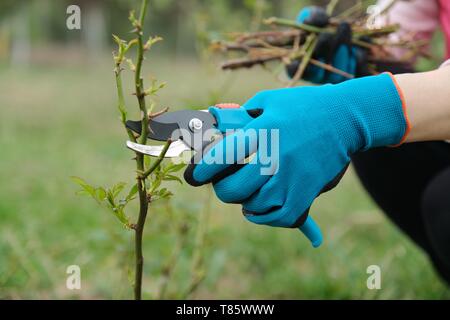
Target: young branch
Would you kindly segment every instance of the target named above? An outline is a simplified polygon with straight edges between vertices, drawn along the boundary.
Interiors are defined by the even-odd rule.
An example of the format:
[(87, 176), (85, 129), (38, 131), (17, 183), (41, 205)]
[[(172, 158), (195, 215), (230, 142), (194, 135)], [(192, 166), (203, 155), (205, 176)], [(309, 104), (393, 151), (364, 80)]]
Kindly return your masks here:
[(228, 69), (231, 70), (242, 68), (249, 68), (255, 65), (262, 64), (263, 64), (270, 61), (276, 60), (280, 60), (285, 55), (280, 55), (278, 56), (273, 56), (263, 57), (251, 59), (246, 58), (231, 60), (226, 62), (221, 65), (221, 69), (226, 70)]
[(300, 80), (306, 68), (310, 62), (312, 55), (317, 45), (318, 39), (317, 35), (313, 33), (309, 35), (307, 39), (304, 47), (303, 58), (295, 74), (292, 78), (290, 82), (289, 86), (293, 86), (298, 80)]
[(301, 30), (312, 33), (333, 33), (335, 32), (335, 28), (329, 28), (331, 27), (323, 28), (322, 28), (307, 24), (299, 23), (293, 20), (286, 19), (282, 18), (272, 17), (265, 20), (264, 23), (268, 25), (271, 25), (288, 27)]
[(170, 140), (168, 140), (164, 146), (163, 149), (158, 157), (155, 162), (153, 162), (151, 166), (144, 172), (140, 175), (140, 177), (143, 181), (144, 180), (151, 174), (152, 174), (161, 163), (163, 161), (166, 154), (170, 146), (172, 141)]
[[(135, 91), (141, 113), (141, 124), (142, 122), (141, 133), (139, 140), (140, 144), (147, 144), (148, 128), (148, 113), (146, 105), (144, 90), (144, 83), (141, 74), (144, 57), (144, 48), (142, 27), (144, 23), (146, 13), (148, 4), (148, 0), (143, 0), (142, 2), (139, 20), (134, 23), (138, 43), (137, 52), (137, 57), (135, 75)], [(147, 191), (145, 183), (145, 179), (138, 175), (137, 180), (139, 199), (139, 213), (138, 220), (135, 226), (135, 270), (134, 293), (135, 300), (142, 300), (142, 280), (144, 259), (142, 249), (142, 242), (143, 234), (146, 218), (148, 211), (148, 203)], [(145, 172), (144, 155), (140, 153), (136, 153), (136, 167), (139, 172)]]

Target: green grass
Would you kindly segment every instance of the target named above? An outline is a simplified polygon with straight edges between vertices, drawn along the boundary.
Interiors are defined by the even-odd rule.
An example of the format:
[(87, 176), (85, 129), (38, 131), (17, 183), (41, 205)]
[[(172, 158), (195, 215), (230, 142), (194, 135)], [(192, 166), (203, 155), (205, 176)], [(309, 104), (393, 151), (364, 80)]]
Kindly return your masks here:
[[(107, 63), (85, 66), (35, 66), (29, 69), (0, 68), (0, 178), (0, 298), (128, 298), (132, 296), (129, 280), (132, 238), (131, 233), (123, 229), (111, 214), (98, 206), (91, 199), (75, 196), (76, 187), (68, 178), (72, 175), (83, 177), (93, 184), (105, 185), (122, 180), (129, 182), (134, 169), (130, 153), (124, 146), (126, 136), (118, 122), (112, 66)], [(439, 280), (425, 256), (387, 220), (368, 198), (350, 170), (336, 190), (321, 197), (310, 211), (321, 226), (326, 240), (320, 249), (313, 249), (298, 231), (252, 225), (243, 219), (238, 206), (220, 204), (208, 187), (195, 189), (187, 185), (169, 185), (175, 194), (170, 215), (165, 203), (155, 204), (150, 213), (145, 236), (145, 270), (144, 295), (151, 298), (160, 280), (160, 270), (175, 247), (173, 226), (187, 221), (194, 226), (201, 211), (210, 206), (206, 244), (203, 257), (207, 268), (206, 278), (192, 298), (342, 298), (369, 299), (450, 298), (450, 292)], [(194, 61), (179, 61), (175, 63), (170, 59), (149, 59), (146, 70), (152, 69), (158, 79), (169, 81), (160, 96), (161, 105), (176, 108), (191, 106), (205, 106), (220, 97), (225, 101), (243, 102), (258, 90), (274, 87), (276, 83), (271, 76), (262, 71), (242, 72), (232, 75), (219, 73)], [(187, 285), (194, 230), (188, 233), (188, 246), (181, 252), (169, 290), (173, 296)], [(82, 290), (69, 292), (65, 286), (67, 265), (78, 264), (82, 271)], [(382, 289), (373, 291), (366, 289), (366, 267), (377, 263), (382, 269)], [(128, 99), (131, 119), (137, 117), (134, 97)]]

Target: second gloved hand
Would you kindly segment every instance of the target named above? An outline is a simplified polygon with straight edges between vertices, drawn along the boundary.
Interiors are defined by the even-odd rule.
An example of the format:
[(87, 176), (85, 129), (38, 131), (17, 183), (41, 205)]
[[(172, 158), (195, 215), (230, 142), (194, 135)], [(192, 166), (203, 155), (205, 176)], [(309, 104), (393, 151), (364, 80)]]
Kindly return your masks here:
[[(313, 58), (322, 62), (330, 65), (355, 77), (359, 77), (369, 75), (367, 68), (367, 50), (356, 46), (352, 45), (352, 32), (349, 23), (341, 23), (337, 28), (336, 34), (330, 34), (324, 33), (319, 35), (319, 41), (313, 54)], [(316, 83), (339, 83), (349, 79), (342, 75), (328, 71), (315, 65), (310, 64), (306, 69), (302, 79)], [(298, 15), (297, 20), (300, 23), (311, 25), (322, 28), (328, 26), (329, 22), (329, 17), (326, 12), (322, 7), (314, 6), (303, 8)], [(293, 61), (287, 68), (288, 76), (293, 78), (300, 64), (300, 61)]]
[[(211, 147), (203, 156), (199, 163), (191, 165), (185, 173), (186, 180), (195, 186), (212, 182), (217, 196), (226, 203), (240, 203), (247, 219), (254, 223), (283, 227), (297, 227), (305, 221), (309, 209), (315, 198), (336, 185), (349, 163), (351, 154), (377, 146), (394, 145), (402, 142), (408, 131), (408, 122), (404, 112), (404, 104), (392, 75), (387, 74), (351, 80), (337, 85), (325, 85), (317, 87), (301, 87), (264, 91), (257, 94), (242, 106), (248, 110), (259, 110), (258, 115), (241, 130), (229, 135)], [(278, 157), (272, 160), (276, 163), (275, 169), (268, 173), (263, 171), (264, 165), (261, 161), (243, 165), (237, 170), (229, 171), (233, 165), (229, 163), (216, 163), (217, 156), (236, 162), (249, 154), (256, 153), (255, 159), (260, 159), (267, 150), (261, 150), (267, 139), (269, 150), (275, 150), (271, 144), (277, 143)], [(239, 138), (250, 132), (271, 129), (278, 130), (278, 141), (272, 137), (261, 140), (261, 134), (255, 144)]]

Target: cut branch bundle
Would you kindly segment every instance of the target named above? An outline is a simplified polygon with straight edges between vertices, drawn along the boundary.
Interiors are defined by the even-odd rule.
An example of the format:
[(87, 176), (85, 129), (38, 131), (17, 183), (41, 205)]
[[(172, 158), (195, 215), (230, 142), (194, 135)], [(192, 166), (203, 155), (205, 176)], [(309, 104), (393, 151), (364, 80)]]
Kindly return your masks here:
[[(367, 23), (368, 17), (364, 15), (358, 14), (358, 18), (352, 18), (341, 15), (330, 19), (329, 24), (322, 28), (311, 25), (299, 23), (297, 21), (273, 17), (265, 20), (264, 24), (272, 28), (267, 31), (236, 33), (230, 34), (228, 41), (216, 41), (210, 46), (213, 50), (225, 53), (228, 58), (220, 67), (224, 70), (233, 70), (252, 67), (258, 65), (265, 65), (270, 62), (277, 62), (283, 66), (287, 66), (298, 60), (298, 68), (295, 75), (290, 82), (292, 84), (301, 79), (307, 67), (311, 65), (324, 69), (329, 72), (335, 73), (349, 79), (354, 77), (354, 75), (315, 58), (314, 53), (321, 35), (331, 35), (336, 34), (338, 25), (345, 21), (350, 25), (352, 32), (351, 45), (366, 50), (367, 69), (372, 74), (376, 74), (383, 70), (383, 66), (390, 65), (407, 65), (412, 57), (422, 55), (426, 57), (425, 48), (426, 44), (418, 41), (413, 41), (415, 35), (411, 35), (406, 39), (393, 41), (389, 36), (398, 30), (398, 25), (388, 25), (376, 28), (369, 28)], [(402, 47), (402, 57), (395, 56), (392, 49)], [(282, 70), (285, 68), (278, 68), (275, 70)]]

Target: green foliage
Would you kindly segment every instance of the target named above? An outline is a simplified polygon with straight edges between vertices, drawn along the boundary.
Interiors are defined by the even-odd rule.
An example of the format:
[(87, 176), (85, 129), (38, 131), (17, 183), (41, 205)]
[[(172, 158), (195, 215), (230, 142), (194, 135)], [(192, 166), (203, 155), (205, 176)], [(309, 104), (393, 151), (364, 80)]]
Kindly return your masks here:
[[(158, 80), (156, 79), (152, 79), (150, 88), (144, 91), (145, 95), (151, 96), (152, 95), (156, 95), (158, 91), (162, 89), (166, 86), (166, 82), (158, 82)], [(152, 109), (151, 107), (150, 110)]]
[(125, 58), (126, 53), (136, 44), (137, 44), (137, 40), (133, 39), (127, 42), (127, 41), (120, 39), (117, 35), (113, 35), (114, 40), (118, 46), (118, 53), (113, 55), (116, 65), (120, 65), (123, 61)]
[(147, 41), (144, 46), (144, 50), (150, 50), (153, 45), (158, 42), (163, 40), (163, 38), (158, 36), (154, 36), (153, 38), (151, 35)]
[(136, 198), (137, 188), (137, 184), (133, 185), (133, 186), (125, 197), (119, 197), (127, 184), (124, 182), (117, 183), (109, 188), (98, 186), (97, 187), (89, 184), (81, 178), (73, 176), (71, 177), (72, 181), (79, 185), (82, 189), (77, 192), (77, 195), (87, 195), (91, 197), (100, 205), (108, 208), (121, 223), (125, 227), (129, 229), (132, 227), (129, 219), (125, 212), (125, 208), (132, 200)]
[[(91, 185), (80, 177), (72, 176), (71, 180), (82, 188), (75, 194), (89, 196), (93, 199), (100, 205), (110, 210), (123, 226), (129, 229), (132, 227), (129, 217), (125, 214), (125, 209), (128, 204), (135, 199), (138, 192), (138, 188), (137, 183), (133, 185), (125, 196), (121, 195), (127, 184), (124, 182), (118, 182), (109, 188), (105, 187)], [(158, 166), (150, 177), (145, 181), (150, 201), (152, 202), (163, 199), (168, 199), (174, 195), (167, 187), (162, 187), (163, 182), (168, 182), (172, 181), (183, 185), (183, 181), (178, 176), (174, 175), (185, 167), (184, 163), (179, 164), (169, 163), (170, 164)], [(150, 165), (149, 157), (146, 158)]]
[(163, 199), (168, 199), (174, 194), (165, 187), (161, 188), (162, 183), (165, 181), (174, 181), (183, 184), (182, 180), (173, 174), (181, 170), (185, 167), (185, 163), (177, 164), (169, 163), (171, 164), (158, 166), (150, 177), (147, 181), (147, 188), (152, 201)]
[(133, 27), (138, 28), (142, 27), (139, 25), (139, 21), (137, 19), (135, 15), (135, 11), (133, 10), (131, 10), (129, 14), (129, 18), (128, 18), (131, 23)]

